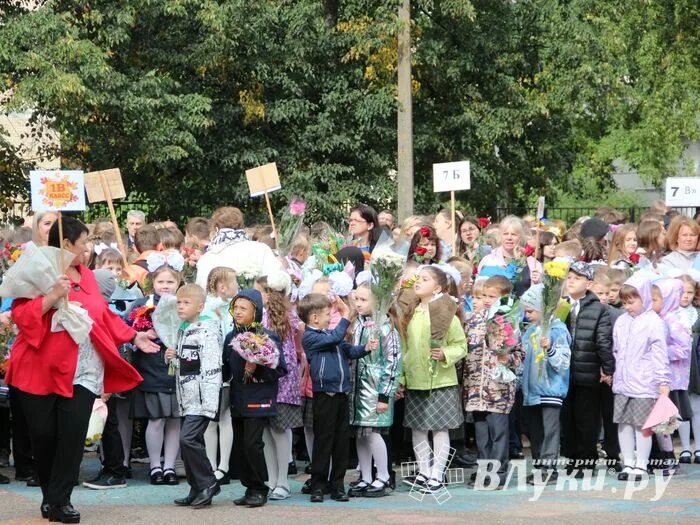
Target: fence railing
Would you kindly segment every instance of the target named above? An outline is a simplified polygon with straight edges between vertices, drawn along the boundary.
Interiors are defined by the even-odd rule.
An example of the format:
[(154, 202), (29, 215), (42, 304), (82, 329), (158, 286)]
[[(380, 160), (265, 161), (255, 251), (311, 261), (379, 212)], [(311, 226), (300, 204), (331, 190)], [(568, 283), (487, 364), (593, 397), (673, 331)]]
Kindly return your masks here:
[[(563, 220), (566, 224), (570, 226), (579, 218), (585, 216), (593, 216), (599, 207), (552, 207), (545, 209), (545, 218), (552, 220)], [(537, 212), (536, 208), (519, 208), (503, 207), (497, 209), (497, 216), (495, 220), (499, 221), (508, 215), (515, 215), (519, 216), (530, 215), (534, 216)], [(614, 209), (625, 214), (628, 222), (637, 222), (642, 215), (650, 208), (646, 207), (620, 207)], [(696, 213), (700, 212), (700, 207), (673, 208), (672, 209), (683, 215), (694, 217)]]

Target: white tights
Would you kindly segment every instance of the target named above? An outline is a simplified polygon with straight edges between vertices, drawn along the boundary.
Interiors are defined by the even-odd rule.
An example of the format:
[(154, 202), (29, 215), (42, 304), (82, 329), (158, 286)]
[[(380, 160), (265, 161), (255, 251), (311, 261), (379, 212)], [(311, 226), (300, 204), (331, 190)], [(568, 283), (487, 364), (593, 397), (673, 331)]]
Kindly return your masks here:
[[(692, 421), (681, 421), (679, 429), (679, 435), (681, 442), (683, 451), (700, 451), (700, 395), (689, 393), (690, 404), (692, 411)], [(691, 424), (696, 447), (691, 448), (690, 434)]]
[(450, 447), (449, 430), (432, 430), (433, 442), (432, 451), (428, 438), (428, 431), (412, 429), (412, 441), (414, 450), (419, 467), (420, 474), (427, 478), (432, 478), (438, 481), (443, 481), (444, 472), (450, 453)]
[(371, 432), (373, 433), (357, 438), (356, 441), (357, 453), (362, 477), (362, 481), (368, 484), (372, 483), (372, 459), (377, 468), (377, 477), (378, 481), (385, 482), (389, 480), (388, 463), (388, 457), (386, 444), (379, 433)]
[[(204, 437), (207, 457), (214, 471), (220, 471), (215, 473), (218, 480), (223, 476), (219, 472), (228, 472), (233, 443), (233, 431), (230, 407), (228, 407), (220, 413), (219, 422), (211, 421), (205, 432)], [(217, 468), (217, 451), (219, 451), (219, 462)]]
[(637, 428), (631, 425), (622, 423), (618, 425), (618, 437), (624, 465), (629, 467), (633, 466), (640, 469), (646, 470), (652, 446), (651, 436), (645, 437), (642, 433), (641, 428)]
[(161, 467), (161, 449), (164, 450), (163, 470), (174, 469), (174, 464), (179, 452), (179, 441), (181, 421), (179, 418), (160, 418), (158, 419), (149, 419), (145, 434), (147, 449), (149, 456), (151, 469)]
[(287, 479), (289, 452), (289, 433), (285, 430), (281, 430), (269, 425), (264, 428), (263, 436), (265, 461), (267, 466), (268, 476), (268, 482), (271, 488), (279, 487), (283, 487), (289, 490), (289, 485)]

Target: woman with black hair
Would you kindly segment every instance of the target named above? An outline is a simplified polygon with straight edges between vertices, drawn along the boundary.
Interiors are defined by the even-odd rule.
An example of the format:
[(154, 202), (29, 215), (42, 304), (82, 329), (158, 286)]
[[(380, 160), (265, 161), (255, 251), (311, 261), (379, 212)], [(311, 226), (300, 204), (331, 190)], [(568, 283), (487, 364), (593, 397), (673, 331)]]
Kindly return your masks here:
[[(130, 342), (143, 352), (156, 352), (160, 349), (151, 341), (156, 334), (137, 333), (111, 312), (91, 271), (81, 263), (88, 234), (87, 226), (75, 218), (65, 216), (61, 219), (63, 232), (63, 250), (74, 255), (73, 260), (47, 293), (34, 298), (16, 298), (12, 305), (12, 317), (20, 331), (13, 346), (6, 378), (7, 383), (14, 387), (26, 418), (43, 498), (41, 506), (42, 517), (62, 523), (79, 523), (80, 515), (71, 504), (71, 494), (78, 477), (89, 420), (96, 397), (104, 393), (129, 391), (141, 382), (139, 373), (120, 356), (116, 346)], [(80, 304), (92, 321), (92, 327), (87, 341), (77, 344), (67, 330), (55, 331), (52, 326), (56, 305), (66, 300)], [(48, 246), (60, 247), (58, 221), (49, 228)]]
[(367, 261), (381, 235), (382, 230), (379, 226), (378, 216), (375, 210), (370, 206), (363, 204), (359, 204), (352, 208), (348, 222), (351, 239), (351, 244), (360, 248), (363, 252), (366, 261)]

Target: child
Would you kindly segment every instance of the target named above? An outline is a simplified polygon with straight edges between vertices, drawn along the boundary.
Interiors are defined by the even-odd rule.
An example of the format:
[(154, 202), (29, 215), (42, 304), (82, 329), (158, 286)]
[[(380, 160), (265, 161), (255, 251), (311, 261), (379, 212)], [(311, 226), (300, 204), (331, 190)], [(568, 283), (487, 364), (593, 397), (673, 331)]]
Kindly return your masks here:
[[(679, 410), (679, 420), (686, 422), (693, 418), (688, 393), (692, 338), (681, 322), (680, 317), (680, 302), (683, 289), (682, 283), (676, 279), (661, 279), (652, 285), (652, 301), (653, 309), (661, 318), (664, 322), (671, 380), (671, 391), (669, 396)], [(671, 436), (657, 434), (657, 440), (667, 465), (672, 466), (675, 462), (675, 458)]]
[(290, 488), (287, 479), (290, 452), (292, 444), (292, 429), (304, 426), (301, 411), (300, 377), (296, 343), (300, 323), (289, 302), (289, 295), (291, 291), (291, 278), (285, 271), (280, 270), (258, 280), (263, 286), (264, 309), (263, 324), (266, 328), (278, 335), (281, 340), (288, 373), (279, 379), (277, 398), (277, 416), (270, 419), (263, 433), (265, 458), (267, 466), (269, 484), (272, 489), (270, 500), (284, 500), (291, 496)]
[[(161, 343), (161, 351), (152, 355), (138, 351), (134, 353), (134, 366), (143, 377), (143, 381), (134, 391), (132, 398), (131, 418), (135, 419), (144, 418), (149, 419), (146, 431), (146, 442), (150, 463), (150, 483), (154, 485), (177, 485), (178, 481), (174, 468), (179, 449), (180, 426), (181, 422), (176, 393), (175, 377), (168, 375), (168, 366), (163, 358), (167, 348)], [(152, 253), (147, 260), (154, 293), (134, 302), (128, 319), (137, 330), (141, 319), (150, 318), (149, 309), (155, 308), (163, 295), (175, 293), (180, 284), (184, 261), (179, 254), (168, 257), (174, 266), (169, 265), (160, 253)], [(161, 453), (162, 449), (164, 461), (161, 466)]]
[[(209, 422), (204, 437), (208, 457), (219, 485), (226, 485), (230, 483), (230, 478), (228, 472), (233, 443), (233, 431), (230, 407), (230, 385), (228, 381), (223, 381), (220, 394), (218, 418)], [(209, 274), (207, 280), (207, 294), (204, 312), (210, 317), (217, 320), (222, 338), (233, 330), (233, 319), (229, 310), (230, 301), (238, 294), (238, 287), (235, 270), (225, 267), (215, 267)], [(217, 466), (217, 449), (219, 454), (219, 461)]]
[[(472, 317), (468, 324), (469, 350), (464, 370), (464, 410), (473, 413), (475, 429), (478, 460), (495, 460), (499, 462), (498, 466), (499, 486), (504, 486), (509, 465), (509, 432), (510, 426), (509, 415), (515, 402), (516, 392), (516, 381), (504, 382), (494, 379), (494, 374), (501, 363), (514, 372), (522, 363), (522, 349), (518, 347), (510, 353), (500, 353), (492, 349), (487, 343), (487, 330), (490, 310), (504, 298), (509, 298), (513, 288), (509, 280), (499, 275), (490, 277), (485, 281), (482, 299), (484, 311)], [(475, 473), (470, 482), (473, 487), (477, 477)]]
[(607, 268), (601, 266), (596, 268), (594, 271), (594, 278), (591, 286), (591, 290), (597, 297), (602, 304), (607, 304), (610, 293), (610, 289), (612, 282), (607, 274)]
[[(403, 376), (400, 381), (399, 393), (406, 396), (404, 426), (411, 429), (413, 446), (419, 468), (419, 474), (413, 479), (403, 480), (425, 491), (436, 491), (441, 489), (450, 447), (449, 429), (461, 428), (463, 422), (456, 366), (459, 361), (466, 356), (467, 346), (463, 328), (457, 311), (453, 310), (444, 336), (436, 342), (431, 321), (431, 302), (440, 300), (453, 284), (445, 272), (433, 266), (426, 266), (421, 269), (413, 288), (416, 298), (403, 313), (402, 330), (405, 343)], [(428, 445), (429, 432), (432, 432), (433, 441), (432, 452)]]
[[(231, 411), (234, 423), (234, 432), (238, 442), (235, 448), (241, 483), (246, 489), (245, 495), (233, 501), (236, 506), (260, 507), (266, 504), (269, 489), (265, 483), (267, 476), (264, 453), (263, 433), (268, 419), (277, 415), (276, 399), (278, 392), (278, 379), (287, 373), (287, 367), (279, 338), (276, 334), (259, 327), (263, 319), (263, 301), (261, 293), (253, 289), (244, 289), (230, 302), (234, 321), (234, 328), (227, 336), (224, 343), (224, 361), (231, 369)], [(273, 341), (277, 349), (279, 359), (278, 366), (274, 369), (256, 365), (245, 360), (230, 346), (235, 337), (243, 333), (257, 331), (265, 335)]]
[(565, 241), (554, 246), (553, 256), (556, 258), (562, 257), (563, 258), (567, 258), (571, 260), (577, 260), (581, 257), (582, 251), (582, 247), (581, 242), (575, 239)]
[(613, 336), (616, 365), (613, 380), (613, 391), (615, 395), (614, 421), (618, 424), (618, 435), (624, 463), (623, 471), (617, 476), (619, 480), (642, 480), (647, 472), (647, 464), (652, 445), (650, 436), (642, 434), (642, 426), (648, 417), (659, 395), (669, 395), (670, 374), (663, 322), (652, 309), (650, 282), (637, 275), (627, 280), (620, 293), (625, 312), (616, 323)]
[(204, 435), (210, 421), (216, 417), (219, 407), (219, 396), (222, 380), (222, 358), (221, 353), (222, 337), (218, 321), (202, 314), (204, 307), (206, 295), (202, 288), (193, 284), (187, 284), (177, 291), (177, 313), (182, 323), (178, 332), (177, 349), (168, 349), (165, 355), (167, 361), (175, 361), (176, 372), (177, 398), (183, 419), (180, 434), (181, 453), (190, 489), (188, 496), (174, 500), (175, 505), (201, 508), (210, 505), (214, 496), (221, 491), (206, 453)]
[(460, 273), (460, 282), (458, 288), (458, 295), (464, 314), (470, 314), (473, 310), (472, 297), (470, 292), (473, 276), (473, 265), (465, 259), (460, 257), (451, 257), (446, 263), (455, 268)]
[(301, 342), (309, 363), (314, 395), (313, 410), (313, 420), (314, 442), (312, 460), (311, 502), (323, 502), (329, 469), (332, 463), (330, 478), (331, 498), (336, 501), (349, 501), (344, 489), (343, 480), (348, 462), (349, 408), (347, 394), (350, 389), (348, 359), (358, 359), (378, 347), (378, 342), (374, 340), (363, 346), (353, 346), (343, 341), (349, 326), (349, 307), (337, 297), (334, 302), (342, 318), (334, 330), (330, 333), (331, 301), (324, 295), (311, 293), (299, 302), (296, 312), (307, 326)]
[[(381, 434), (388, 434), (393, 421), (394, 395), (397, 389), (402, 366), (401, 343), (393, 318), (388, 318), (379, 328), (379, 350), (356, 361), (353, 367), (354, 383), (350, 397), (350, 424), (356, 428), (356, 444), (361, 472), (361, 481), (350, 489), (348, 496), (380, 497), (385, 495), (390, 488), (389, 463), (386, 444)], [(368, 284), (360, 284), (355, 293), (355, 306), (359, 316), (353, 324), (353, 344), (359, 345), (368, 342), (373, 328), (372, 316), (374, 308), (372, 293)], [(372, 464), (377, 467), (377, 479), (372, 479)]]
[(433, 227), (425, 225), (417, 230), (412, 237), (410, 242), (408, 254), (408, 259), (416, 262), (419, 264), (432, 264), (440, 262), (442, 257), (442, 249), (440, 240)]
[(613, 308), (620, 310), (622, 310), (622, 303), (619, 296), (620, 290), (626, 279), (626, 273), (624, 270), (617, 268), (609, 268), (607, 272), (606, 272), (611, 281), (610, 290), (607, 303)]
[[(522, 382), (524, 414), (528, 422), (534, 466), (542, 468), (543, 472), (540, 479), (548, 483), (556, 482), (558, 475), (556, 468), (558, 457), (560, 438), (560, 411), (569, 386), (569, 370), (571, 355), (570, 347), (571, 337), (563, 322), (555, 318), (547, 335), (543, 334), (540, 323), (543, 319), (543, 284), (533, 286), (521, 296), (521, 302), (526, 318), (531, 324), (522, 337), (522, 344), (525, 355)], [(527, 481), (532, 484), (540, 480), (532, 473)]]
[(695, 280), (688, 275), (682, 275), (679, 279), (683, 286), (683, 292), (681, 296), (679, 312), (680, 320), (686, 331), (691, 337), (691, 345), (690, 368), (688, 392), (692, 415), (692, 426), (696, 445), (694, 450), (690, 448), (690, 430), (691, 422), (685, 421), (681, 422), (678, 430), (682, 448), (679, 463), (689, 464), (693, 458), (696, 464), (700, 463), (700, 370), (698, 366), (698, 342), (700, 338), (700, 318), (699, 311), (696, 306), (700, 290)]
[(100, 251), (96, 258), (95, 265), (95, 269), (105, 269), (109, 270), (117, 277), (121, 277), (124, 267), (124, 258), (118, 250), (111, 248), (105, 248)]
[[(639, 261), (639, 257), (636, 252), (638, 246), (637, 241), (637, 226), (634, 224), (624, 224), (616, 229), (611, 242), (608, 255), (608, 266), (623, 269), (633, 268)], [(637, 260), (634, 262), (635, 256)]]
[(563, 433), (562, 454), (570, 460), (569, 472), (577, 471), (575, 476), (583, 477), (583, 469), (594, 469), (598, 458), (597, 446), (599, 431), (601, 408), (601, 382), (610, 382), (615, 366), (612, 354), (612, 326), (609, 312), (590, 289), (593, 281), (593, 271), (588, 263), (577, 261), (570, 266), (565, 285), (565, 291), (571, 305), (566, 324), (572, 339), (572, 352), (569, 389), (562, 411), (562, 429)]

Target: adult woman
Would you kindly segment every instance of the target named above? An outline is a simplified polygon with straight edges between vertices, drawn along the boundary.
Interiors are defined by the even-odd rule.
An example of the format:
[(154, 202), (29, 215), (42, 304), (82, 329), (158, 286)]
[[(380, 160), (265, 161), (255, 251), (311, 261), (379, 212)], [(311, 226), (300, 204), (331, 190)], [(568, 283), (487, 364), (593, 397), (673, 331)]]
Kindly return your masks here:
[(669, 226), (668, 233), (666, 238), (668, 247), (671, 252), (662, 259), (662, 264), (667, 267), (678, 269), (684, 271), (690, 269), (698, 252), (698, 240), (700, 236), (700, 225), (688, 217), (679, 215), (672, 220)]
[(435, 217), (433, 222), (433, 226), (440, 240), (442, 257), (439, 262), (444, 262), (452, 256), (454, 238), (456, 233), (455, 230), (455, 226), (452, 221), (450, 210), (446, 209), (442, 209)]
[[(80, 263), (89, 232), (87, 227), (73, 217), (63, 217), (64, 250), (74, 255), (73, 261), (47, 294), (31, 299), (15, 299), (12, 306), (12, 316), (20, 331), (13, 346), (6, 381), (15, 388), (27, 422), (43, 498), (41, 512), (44, 518), (65, 523), (78, 523), (81, 515), (70, 505), (71, 493), (78, 476), (85, 438), (94, 400), (104, 392), (120, 392), (129, 390), (141, 382), (141, 376), (118, 354), (117, 345), (132, 341), (135, 346), (145, 352), (158, 351), (158, 347), (149, 340), (156, 335), (137, 334), (109, 309), (101, 294), (93, 273)], [(78, 345), (67, 330), (52, 328), (54, 307), (66, 299), (79, 303), (93, 322), (88, 340)], [(48, 245), (59, 247), (58, 223), (54, 223), (49, 231)]]
[(381, 234), (377, 214), (373, 208), (364, 204), (359, 204), (352, 208), (348, 222), (349, 230), (352, 245), (359, 247), (362, 250), (366, 260), (368, 259)]
[(512, 281), (514, 285), (514, 293), (518, 297), (532, 285), (540, 282), (542, 273), (542, 265), (531, 256), (525, 257), (522, 249), (525, 239), (525, 229), (523, 221), (515, 216), (508, 216), (499, 223), (500, 244), (497, 248), (483, 258), (479, 265), (479, 273), (484, 267), (493, 266), (512, 270)]
[(51, 227), (57, 219), (57, 214), (53, 212), (39, 212), (34, 215), (32, 227), (32, 241), (38, 246), (46, 246), (48, 242), (49, 231)]

